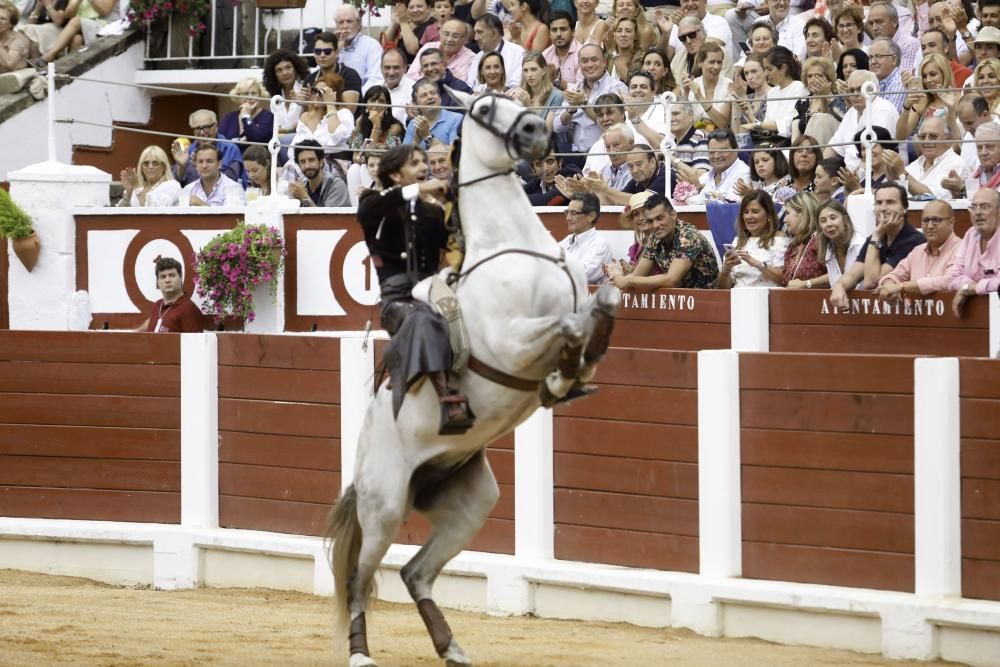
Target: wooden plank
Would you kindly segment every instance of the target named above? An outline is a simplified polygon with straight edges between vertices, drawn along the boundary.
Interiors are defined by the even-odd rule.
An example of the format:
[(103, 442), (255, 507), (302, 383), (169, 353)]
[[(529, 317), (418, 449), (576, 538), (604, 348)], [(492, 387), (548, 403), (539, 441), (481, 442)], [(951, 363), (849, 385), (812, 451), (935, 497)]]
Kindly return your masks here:
[(241, 334), (224, 334), (219, 336), (219, 365), (226, 365), (336, 371), (340, 369), (339, 339), (323, 336)]
[(180, 425), (180, 399), (127, 396), (91, 396), (85, 395), (0, 393), (0, 423), (81, 426), (106, 426), (177, 429)]
[(699, 528), (698, 503), (692, 500), (629, 495), (568, 489), (556, 489), (554, 494), (555, 524), (598, 527), (697, 537)]
[(962, 494), (961, 509), (963, 518), (1000, 520), (1000, 480), (993, 480), (968, 477), (963, 474), (962, 483)]
[(151, 364), (171, 364), (176, 365), (180, 363), (180, 337), (130, 332), (109, 332), (93, 333), (89, 332), (15, 331), (0, 331), (0, 360), (37, 361), (91, 363)]
[(118, 459), (95, 459), (30, 456), (14, 456), (2, 455), (0, 459), (0, 485), (63, 488), (79, 488), (146, 491), (180, 491), (180, 463), (175, 461), (133, 461)]
[(175, 492), (134, 491), (0, 486), (0, 516), (13, 517), (113, 521), (164, 523), (178, 524), (180, 520), (180, 494)]
[(488, 448), (493, 449), (509, 450), (513, 451), (515, 447), (513, 430), (510, 432), (501, 436), (495, 440), (488, 444)]
[[(473, 537), (468, 546), (468, 550), (507, 554), (513, 554), (514, 546), (514, 521), (491, 517), (487, 518), (479, 532)], [(420, 514), (415, 512), (408, 515), (393, 541), (398, 544), (406, 544), (421, 545), (425, 543), (430, 535), (431, 527), (426, 518)]]
[(593, 382), (602, 385), (621, 385), (697, 389), (697, 354), (692, 352), (645, 349), (610, 348), (605, 359), (600, 363)]
[(982, 520), (963, 518), (962, 523), (962, 541), (961, 545), (963, 557), (981, 560), (987, 560), (1000, 562), (1000, 521), (994, 520)]
[(730, 294), (727, 290), (679, 289), (663, 289), (653, 292), (623, 292), (619, 309), (616, 318), (620, 323), (640, 320), (723, 324), (728, 327), (731, 315)]
[[(771, 324), (788, 324), (811, 325), (839, 328), (849, 327), (852, 332), (857, 327), (908, 328), (907, 337), (932, 328), (957, 329), (989, 329), (988, 298), (975, 295), (967, 301), (962, 320), (956, 320), (950, 311), (954, 293), (940, 292), (925, 297), (898, 302), (888, 302), (878, 298), (874, 292), (848, 291), (850, 305), (847, 312), (837, 311), (829, 302), (830, 290), (770, 290), (769, 295)], [(863, 336), (849, 335), (847, 342), (851, 344), (860, 343)]]
[(557, 524), (555, 528), (555, 555), (556, 559), (696, 573), (698, 569), (698, 539), (685, 536)]
[(331, 505), (340, 493), (340, 476), (339, 472), (226, 463), (219, 462), (219, 495), (226, 495)]
[(0, 428), (0, 454), (111, 459), (133, 459), (179, 461), (180, 453), (180, 431), (175, 429), (110, 428), (73, 426), (2, 424)]
[(962, 558), (962, 597), (967, 598), (1000, 601), (1000, 561), (985, 561), (966, 558)]
[(504, 484), (513, 485), (515, 477), (514, 453), (512, 450), (492, 449), (486, 449), (487, 460), (498, 482)]
[(340, 438), (340, 407), (336, 406), (296, 403), (279, 403), (238, 399), (219, 399), (219, 429), (225, 430), (283, 435), (292, 435), (325, 438)]
[(219, 365), (219, 398), (233, 398), (340, 405), (340, 371), (319, 371), (260, 367)]
[(514, 485), (506, 483), (498, 483), (500, 495), (497, 503), (490, 513), (488, 517), (513, 521), (515, 518), (515, 500)]
[(913, 474), (913, 437), (903, 435), (893, 436), (879, 434), (839, 433), (820, 431), (752, 429), (743, 428), (741, 432), (741, 460), (744, 465), (894, 473)]
[(779, 389), (783, 390), (870, 393), (913, 394), (913, 374), (914, 358), (909, 356), (840, 355), (818, 354), (740, 353), (739, 358), (740, 389)]
[(684, 426), (556, 416), (554, 420), (554, 448), (556, 452), (563, 452), (696, 463), (698, 452), (698, 434), (696, 426)]
[(743, 541), (853, 549), (910, 554), (914, 554), (914, 520), (912, 515), (893, 513), (742, 503)]
[(597, 395), (586, 400), (558, 406), (554, 411), (556, 416), (595, 418), (638, 422), (693, 425), (697, 425), (697, 392), (693, 390), (652, 387), (634, 387), (619, 385), (605, 385)]
[(28, 361), (0, 361), (0, 392), (70, 394), (180, 397), (180, 366), (160, 364), (88, 363), (41, 362)]
[(960, 395), (964, 398), (981, 398), (1000, 399), (1000, 360), (987, 359), (960, 358)]
[(864, 433), (878, 433), (892, 435), (913, 435), (913, 396), (889, 394), (783, 391), (778, 390), (743, 390), (740, 394), (741, 428), (799, 430), (807, 423), (812, 431)]
[(972, 477), (984, 479), (1000, 479), (1000, 439), (977, 439), (961, 438), (961, 468), (963, 477)]
[(793, 324), (774, 324), (772, 319), (769, 336), (771, 352), (813, 352), (855, 354), (903, 354), (949, 356), (960, 350), (963, 354), (989, 356), (988, 328), (908, 328), (904, 333), (900, 327), (847, 324), (836, 326)]
[(998, 427), (1000, 423), (1000, 400), (968, 398), (961, 398), (960, 403), (960, 411), (961, 437), (969, 438), (993, 439), (1000, 435)]
[(664, 346), (679, 350), (726, 349), (730, 347), (731, 330), (729, 324), (665, 321), (627, 320), (617, 322), (610, 341), (613, 346), (623, 348), (648, 348), (653, 349)]
[(742, 493), (743, 503), (761, 503), (779, 505), (790, 505), (819, 508), (864, 510), (913, 514), (913, 477), (909, 475), (763, 467), (742, 465)]
[(910, 592), (914, 591), (914, 557), (910, 555), (856, 550), (750, 542), (743, 541), (743, 578), (795, 582)]
[(331, 508), (331, 504), (319, 504), (269, 499), (241, 497), (220, 494), (219, 501), (220, 528), (259, 530), (297, 535), (322, 536), (325, 530), (326, 518)]
[(555, 453), (554, 458), (554, 484), (556, 488), (599, 491), (672, 498), (697, 499), (698, 472), (696, 464), (655, 461), (562, 453)]
[(339, 472), (341, 467), (340, 452), (341, 443), (339, 439), (238, 432), (239, 431), (220, 431), (220, 448), (219, 457), (220, 463), (235, 463)]

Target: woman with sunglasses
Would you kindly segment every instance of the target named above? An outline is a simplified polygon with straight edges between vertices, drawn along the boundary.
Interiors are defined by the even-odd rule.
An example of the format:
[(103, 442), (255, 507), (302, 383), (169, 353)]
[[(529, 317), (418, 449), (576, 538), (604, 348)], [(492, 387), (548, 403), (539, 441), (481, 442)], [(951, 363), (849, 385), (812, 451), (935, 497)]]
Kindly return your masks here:
[(169, 207), (178, 205), (182, 186), (174, 179), (166, 153), (158, 146), (153, 145), (145, 148), (140, 155), (137, 167), (122, 170), (120, 177), (123, 189), (123, 195), (117, 206), (128, 207)]

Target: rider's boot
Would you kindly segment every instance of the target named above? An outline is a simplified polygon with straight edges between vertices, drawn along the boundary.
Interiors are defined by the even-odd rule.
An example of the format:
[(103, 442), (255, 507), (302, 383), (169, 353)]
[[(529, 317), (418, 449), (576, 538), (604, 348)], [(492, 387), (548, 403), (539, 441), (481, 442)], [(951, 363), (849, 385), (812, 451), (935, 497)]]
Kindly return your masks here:
[(439, 435), (457, 435), (465, 433), (474, 423), (475, 417), (469, 406), (467, 397), (448, 387), (447, 373), (442, 371), (429, 374), (432, 384), (439, 397), (441, 408), (441, 417)]

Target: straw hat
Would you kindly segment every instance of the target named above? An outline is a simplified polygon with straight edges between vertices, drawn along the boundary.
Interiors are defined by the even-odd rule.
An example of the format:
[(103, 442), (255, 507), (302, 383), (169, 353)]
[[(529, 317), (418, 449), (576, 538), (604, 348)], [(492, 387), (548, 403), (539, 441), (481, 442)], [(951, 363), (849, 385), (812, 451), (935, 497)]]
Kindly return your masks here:
[(657, 193), (651, 190), (646, 190), (632, 195), (628, 203), (624, 208), (622, 213), (619, 218), (620, 225), (626, 229), (634, 229), (635, 225), (633, 219), (635, 210), (641, 208), (649, 198), (649, 197)]
[(980, 29), (974, 42), (974, 44), (992, 43), (1000, 45), (1000, 29), (990, 26), (985, 26)]

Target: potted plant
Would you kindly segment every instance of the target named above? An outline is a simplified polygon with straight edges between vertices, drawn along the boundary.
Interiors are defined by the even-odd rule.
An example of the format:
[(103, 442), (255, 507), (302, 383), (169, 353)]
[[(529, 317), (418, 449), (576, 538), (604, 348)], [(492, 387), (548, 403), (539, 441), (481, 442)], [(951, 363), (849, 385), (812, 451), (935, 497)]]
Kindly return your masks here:
[(40, 241), (33, 230), (31, 218), (15, 203), (6, 190), (0, 189), (0, 236), (11, 239), (15, 254), (30, 273), (38, 261), (40, 250)]
[(255, 315), (253, 292), (258, 286), (267, 285), (270, 295), (276, 299), (278, 278), (283, 271), (286, 252), (283, 239), (277, 228), (263, 225), (248, 225), (240, 220), (232, 230), (213, 238), (195, 256), (195, 279), (197, 295), (203, 299), (203, 311), (218, 322), (228, 315), (251, 323)]

